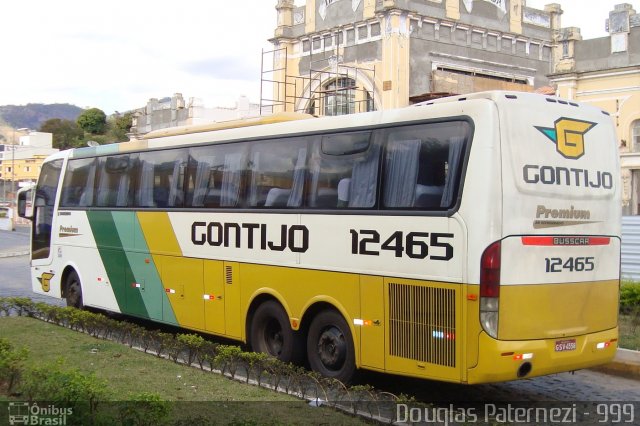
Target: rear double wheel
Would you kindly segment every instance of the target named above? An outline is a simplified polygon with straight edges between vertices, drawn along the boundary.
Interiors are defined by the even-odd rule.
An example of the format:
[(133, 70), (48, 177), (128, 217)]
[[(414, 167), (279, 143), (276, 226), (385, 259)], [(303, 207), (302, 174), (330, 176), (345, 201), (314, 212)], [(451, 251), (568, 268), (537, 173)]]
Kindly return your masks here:
[(356, 370), (353, 339), (349, 326), (340, 313), (333, 310), (326, 310), (319, 313), (313, 320), (309, 328), (307, 339), (307, 356), (311, 368), (323, 375), (347, 383), (352, 379)]
[(274, 357), (284, 362), (298, 362), (304, 349), (304, 343), (299, 341), (298, 334), (290, 327), (288, 316), (280, 304), (272, 300), (261, 303), (256, 311), (251, 322), (250, 339), (251, 349), (256, 352), (262, 352)]

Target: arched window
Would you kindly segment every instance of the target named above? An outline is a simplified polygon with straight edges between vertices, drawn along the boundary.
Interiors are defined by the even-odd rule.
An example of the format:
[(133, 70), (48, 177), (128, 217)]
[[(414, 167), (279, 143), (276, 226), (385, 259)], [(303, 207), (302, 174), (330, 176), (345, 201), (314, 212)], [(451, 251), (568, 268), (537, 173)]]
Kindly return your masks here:
[(375, 106), (373, 98), (370, 92), (366, 90), (365, 99), (365, 112), (375, 111)]
[(631, 129), (631, 147), (634, 152), (640, 152), (640, 119), (639, 119), (632, 122)]
[(324, 115), (329, 116), (350, 114), (355, 112), (355, 80), (343, 77), (332, 80), (324, 86)]

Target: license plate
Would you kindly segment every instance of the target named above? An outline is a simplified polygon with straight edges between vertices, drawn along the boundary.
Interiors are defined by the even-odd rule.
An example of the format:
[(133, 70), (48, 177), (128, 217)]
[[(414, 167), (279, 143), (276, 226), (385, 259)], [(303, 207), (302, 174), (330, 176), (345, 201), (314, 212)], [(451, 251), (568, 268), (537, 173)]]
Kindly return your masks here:
[(571, 351), (576, 350), (577, 346), (576, 341), (576, 339), (567, 339), (565, 340), (559, 340), (555, 342), (555, 351), (558, 352), (567, 351)]

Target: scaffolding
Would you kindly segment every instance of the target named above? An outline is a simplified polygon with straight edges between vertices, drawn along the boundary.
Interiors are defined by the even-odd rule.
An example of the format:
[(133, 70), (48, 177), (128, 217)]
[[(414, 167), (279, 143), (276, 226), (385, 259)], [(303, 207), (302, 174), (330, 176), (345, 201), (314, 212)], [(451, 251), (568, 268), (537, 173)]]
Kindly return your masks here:
[[(286, 47), (272, 50), (262, 50), (260, 100), (260, 115), (278, 111), (287, 111), (308, 113), (317, 116), (350, 114), (375, 110), (375, 91), (373, 86), (370, 90), (361, 85), (365, 78), (375, 82), (375, 69), (371, 69), (343, 64), (337, 55), (315, 60), (311, 56), (308, 75), (292, 75), (287, 68), (288, 60), (288, 51)], [(328, 62), (329, 67), (319, 66)]]

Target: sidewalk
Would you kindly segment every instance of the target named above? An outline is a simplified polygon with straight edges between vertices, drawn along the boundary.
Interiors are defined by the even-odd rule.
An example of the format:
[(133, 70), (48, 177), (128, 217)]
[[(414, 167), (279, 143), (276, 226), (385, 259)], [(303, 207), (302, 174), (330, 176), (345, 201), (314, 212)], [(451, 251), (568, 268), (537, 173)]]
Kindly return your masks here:
[(30, 251), (29, 248), (25, 248), (27, 249), (15, 249), (11, 251), (4, 251), (0, 252), (0, 258), (4, 258), (11, 257), (19, 256), (28, 255)]
[(608, 374), (625, 377), (631, 379), (640, 380), (640, 352), (626, 349), (618, 348), (615, 358), (611, 363), (591, 369), (593, 370)]
[(0, 231), (0, 258), (28, 255), (30, 251), (30, 240), (29, 227), (18, 225), (15, 231)]

